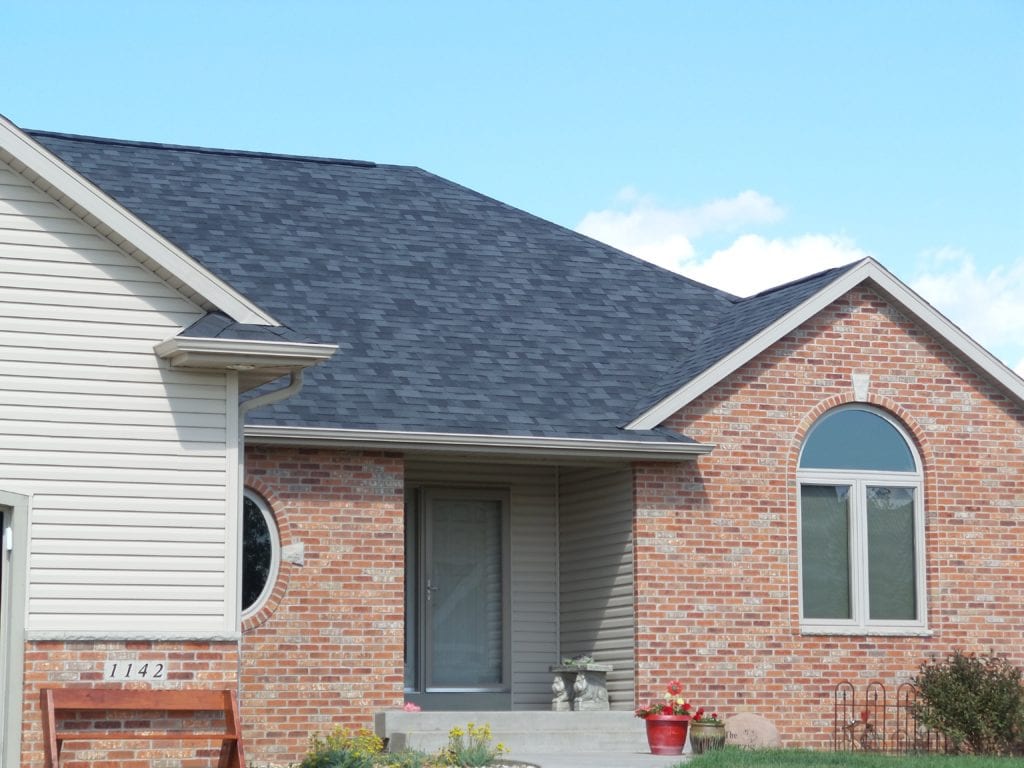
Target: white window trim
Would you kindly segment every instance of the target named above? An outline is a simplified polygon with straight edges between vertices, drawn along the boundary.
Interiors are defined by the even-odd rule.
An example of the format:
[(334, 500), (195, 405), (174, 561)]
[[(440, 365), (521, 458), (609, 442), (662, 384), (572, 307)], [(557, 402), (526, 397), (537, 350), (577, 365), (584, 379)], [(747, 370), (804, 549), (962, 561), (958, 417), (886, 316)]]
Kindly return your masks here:
[[(843, 407), (866, 411), (886, 419), (896, 429), (908, 446), (917, 469), (912, 472), (898, 472), (870, 470), (809, 469), (798, 468), (796, 486), (800, 629), (805, 634), (866, 635), (930, 635), (927, 624), (925, 545), (925, 519), (922, 464), (914, 443), (903, 426), (881, 410), (857, 404)], [(805, 618), (803, 593), (802, 506), (801, 488), (805, 485), (850, 486), (850, 593), (852, 618), (847, 620)], [(870, 620), (868, 573), (866, 490), (868, 486), (895, 486), (912, 488), (914, 493), (915, 601), (918, 616), (913, 620)], [(824, 418), (840, 409), (835, 409), (822, 416)], [(804, 445), (812, 433), (809, 429)]]
[[(272, 593), (279, 574), (281, 558), (280, 535), (273, 513), (266, 501), (257, 492), (245, 487), (243, 494), (245, 498), (256, 504), (262, 514), (270, 532), (271, 546), (271, 564), (266, 582), (260, 594), (251, 606), (242, 610), (241, 616), (243, 620), (251, 617), (260, 611), (264, 606)], [(240, 559), (238, 574), (239, 603), (241, 607), (242, 571), (244, 564), (244, 554)], [(244, 513), (240, 524), (244, 525)], [(244, 542), (244, 530), (241, 536)]]

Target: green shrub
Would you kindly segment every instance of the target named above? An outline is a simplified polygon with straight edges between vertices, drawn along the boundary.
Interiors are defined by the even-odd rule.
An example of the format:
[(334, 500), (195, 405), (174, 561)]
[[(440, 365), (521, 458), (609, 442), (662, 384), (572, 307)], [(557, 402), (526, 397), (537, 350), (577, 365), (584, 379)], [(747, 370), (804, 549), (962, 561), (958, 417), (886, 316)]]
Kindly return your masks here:
[(466, 729), (455, 727), (449, 731), (449, 739), (447, 747), (442, 751), (442, 756), (448, 765), (464, 768), (478, 768), (488, 765), (507, 750), (502, 743), (493, 746), (491, 727), (487, 724), (479, 725), (468, 723)]
[(310, 740), (310, 747), (307, 755), (300, 764), (300, 768), (373, 768), (375, 756), (382, 752), (383, 746), (381, 739), (368, 730), (361, 730), (353, 734), (339, 727), (332, 730), (325, 738), (315, 734)]
[(977, 754), (1010, 754), (1024, 736), (1024, 688), (1021, 681), (1021, 672), (1004, 658), (991, 654), (978, 656), (957, 650), (944, 659), (923, 663), (913, 681), (918, 690), (919, 697), (914, 709), (919, 722), (944, 733), (952, 750), (956, 752), (967, 751)]

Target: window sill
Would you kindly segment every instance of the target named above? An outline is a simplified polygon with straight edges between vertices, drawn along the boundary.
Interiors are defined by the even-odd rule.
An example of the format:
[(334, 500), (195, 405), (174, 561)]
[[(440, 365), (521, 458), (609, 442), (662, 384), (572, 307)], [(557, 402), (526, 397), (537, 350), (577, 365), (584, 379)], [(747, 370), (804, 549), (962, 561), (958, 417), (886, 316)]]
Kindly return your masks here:
[(861, 636), (898, 637), (932, 637), (935, 633), (926, 627), (918, 626), (913, 627), (879, 626), (815, 626), (802, 625), (800, 629), (800, 634), (805, 635)]

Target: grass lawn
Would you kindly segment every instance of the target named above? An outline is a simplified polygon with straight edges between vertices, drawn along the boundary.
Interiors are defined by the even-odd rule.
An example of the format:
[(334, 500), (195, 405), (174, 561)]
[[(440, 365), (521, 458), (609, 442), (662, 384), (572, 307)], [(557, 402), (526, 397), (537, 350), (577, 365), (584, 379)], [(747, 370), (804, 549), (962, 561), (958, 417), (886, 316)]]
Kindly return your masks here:
[(797, 750), (747, 750), (735, 748), (727, 748), (705, 753), (684, 764), (688, 768), (811, 768), (837, 766), (844, 768), (1018, 768), (1024, 764), (1019, 758), (1009, 758), (939, 755), (884, 755), (860, 752), (840, 752)]

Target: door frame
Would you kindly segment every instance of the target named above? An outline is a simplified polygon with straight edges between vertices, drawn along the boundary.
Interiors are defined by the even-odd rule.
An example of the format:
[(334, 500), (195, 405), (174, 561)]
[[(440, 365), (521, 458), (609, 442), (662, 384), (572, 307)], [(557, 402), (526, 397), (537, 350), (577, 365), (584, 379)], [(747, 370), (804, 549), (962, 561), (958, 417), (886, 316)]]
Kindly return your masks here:
[[(0, 590), (0, 609), (7, 632), (0, 636), (0, 722), (2, 746), (0, 753), (0, 766), (17, 767), (20, 759), (23, 703), (25, 626), (25, 608), (27, 572), (29, 497), (0, 490), (0, 558), (4, 570)], [(12, 549), (8, 552), (6, 529), (10, 527)]]
[[(411, 619), (406, 627), (407, 651), (414, 656), (415, 675), (412, 688), (406, 688), (406, 699), (434, 709), (470, 708), (489, 709), (509, 709), (511, 705), (511, 500), (508, 487), (478, 486), (425, 485), (410, 490), (407, 532), (413, 539), (407, 546), (406, 577), (414, 582), (406, 592), (407, 598), (415, 601), (409, 613)], [(501, 510), (502, 648), (502, 679), (499, 686), (461, 689), (428, 689), (428, 617), (426, 607), (427, 554), (426, 550), (429, 537), (426, 527), (428, 518), (427, 509), (431, 500), (440, 497), (499, 501)]]

